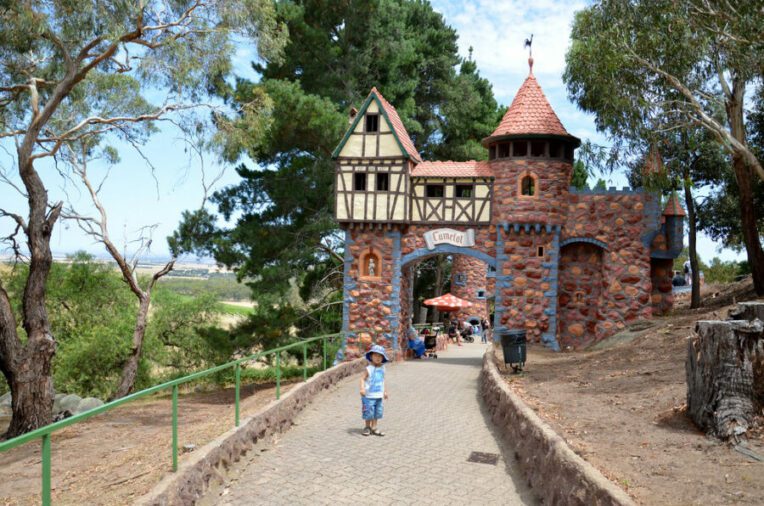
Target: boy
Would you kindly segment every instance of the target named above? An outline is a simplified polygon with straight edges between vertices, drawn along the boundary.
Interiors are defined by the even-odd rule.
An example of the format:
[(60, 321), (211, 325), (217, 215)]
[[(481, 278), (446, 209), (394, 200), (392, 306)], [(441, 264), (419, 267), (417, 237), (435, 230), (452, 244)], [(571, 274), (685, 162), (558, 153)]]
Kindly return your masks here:
[(366, 423), (363, 432), (364, 437), (373, 434), (379, 436), (384, 436), (383, 432), (377, 430), (377, 426), (378, 420), (382, 418), (383, 414), (382, 400), (388, 398), (384, 381), (385, 369), (383, 364), (389, 361), (382, 346), (378, 345), (374, 345), (366, 354), (366, 359), (371, 363), (367, 367), (361, 379), (360, 386), (360, 393), (362, 397), (362, 417)]

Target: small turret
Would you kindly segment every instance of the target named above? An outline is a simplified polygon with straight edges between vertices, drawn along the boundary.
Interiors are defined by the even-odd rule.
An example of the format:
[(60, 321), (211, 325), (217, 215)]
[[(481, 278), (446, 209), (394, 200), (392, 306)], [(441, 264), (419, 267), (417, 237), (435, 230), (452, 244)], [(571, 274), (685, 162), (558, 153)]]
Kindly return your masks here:
[(683, 231), (684, 218), (686, 214), (680, 203), (676, 192), (673, 192), (669, 199), (663, 212), (665, 220), (665, 226), (668, 251), (679, 253), (683, 248)]

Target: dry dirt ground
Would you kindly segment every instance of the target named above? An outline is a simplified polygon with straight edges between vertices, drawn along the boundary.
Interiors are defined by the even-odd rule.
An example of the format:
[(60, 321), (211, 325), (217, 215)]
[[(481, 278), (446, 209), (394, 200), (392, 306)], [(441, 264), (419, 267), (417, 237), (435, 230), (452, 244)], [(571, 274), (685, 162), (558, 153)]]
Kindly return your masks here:
[[(52, 501), (58, 505), (115, 505), (128, 504), (149, 491), (166, 473), (171, 472), (171, 401), (168, 395), (135, 402), (54, 433), (52, 440)], [(179, 404), (179, 448), (191, 443), (199, 448), (234, 426), (233, 389), (221, 391), (180, 395)], [(39, 443), (31, 443), (0, 454), (0, 505), (40, 504), (40, 489), (41, 459)], [(275, 389), (271, 386), (242, 385), (241, 418), (253, 414), (275, 398)], [(291, 385), (282, 385), (282, 393), (286, 393)], [(187, 456), (179, 455), (180, 464)]]
[[(750, 292), (746, 287), (729, 290), (708, 287), (704, 301), (717, 307), (690, 311), (681, 300), (673, 316), (657, 319), (651, 328), (623, 333), (593, 351), (555, 353), (536, 346), (529, 349), (525, 372), (519, 375), (506, 373), (506, 379), (515, 391), (568, 442), (572, 448), (641, 504), (680, 505), (764, 504), (764, 464), (738, 453), (729, 444), (705, 437), (685, 415), (686, 405), (685, 363), (687, 342), (697, 319), (726, 319), (728, 306), (719, 305), (750, 299)], [(764, 457), (764, 437), (760, 426), (749, 435), (748, 447)]]

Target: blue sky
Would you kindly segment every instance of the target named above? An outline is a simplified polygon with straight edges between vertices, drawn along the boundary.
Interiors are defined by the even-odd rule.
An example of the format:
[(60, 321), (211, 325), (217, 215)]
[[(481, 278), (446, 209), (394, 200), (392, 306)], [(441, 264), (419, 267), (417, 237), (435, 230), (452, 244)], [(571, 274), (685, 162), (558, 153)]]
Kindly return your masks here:
[[(562, 78), (569, 35), (574, 12), (587, 5), (584, 1), (518, 0), (483, 0), (461, 1), (432, 0), (432, 4), (458, 32), (460, 53), (466, 57), (470, 46), (482, 75), (489, 79), (499, 102), (508, 105), (528, 73), (527, 52), (523, 47), (523, 40), (533, 34), (534, 72), (552, 106), (569, 132), (577, 137), (605, 144), (607, 139), (596, 132), (592, 117), (582, 112), (568, 100)], [(112, 239), (121, 247), (138, 236), (138, 230), (145, 225), (156, 225), (151, 255), (167, 255), (168, 250), (165, 238), (176, 228), (183, 210), (198, 208), (202, 198), (201, 171), (199, 161), (185, 152), (183, 143), (168, 129), (155, 136), (143, 150), (158, 170), (153, 174), (141, 157), (128, 146), (121, 148), (122, 162), (112, 169), (102, 191), (102, 200), (107, 206)], [(100, 255), (104, 249), (78, 230), (75, 224), (59, 223), (52, 239), (53, 251), (60, 254), (82, 249)], [(51, 199), (66, 198), (79, 210), (92, 211), (87, 196), (60, 179), (52, 165), (39, 165), (40, 171), (48, 186)], [(698, 251), (706, 262), (714, 256), (730, 259), (743, 257), (729, 250), (718, 252), (715, 244), (706, 237), (700, 237)], [(23, 200), (12, 188), (2, 185), (0, 189), (0, 206), (26, 214)], [(236, 53), (235, 66), (239, 74), (254, 77), (249, 63), (252, 58), (251, 51), (243, 44)], [(216, 187), (237, 183), (238, 178), (232, 167), (225, 167), (226, 172)], [(626, 180), (621, 174), (608, 177), (609, 186), (626, 186)], [(207, 175), (222, 169), (210, 156), (205, 161)], [(0, 150), (0, 168), (9, 168), (12, 158)], [(10, 233), (9, 220), (0, 221), (0, 236)], [(104, 167), (92, 168), (96, 175), (105, 173)]]

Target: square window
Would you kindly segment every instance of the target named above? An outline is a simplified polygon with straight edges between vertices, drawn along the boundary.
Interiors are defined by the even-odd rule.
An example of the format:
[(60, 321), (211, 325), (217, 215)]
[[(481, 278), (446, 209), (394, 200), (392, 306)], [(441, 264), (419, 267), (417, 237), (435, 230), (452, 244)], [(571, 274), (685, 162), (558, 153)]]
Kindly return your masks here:
[(379, 128), (379, 114), (366, 114), (366, 132), (378, 132)]
[(474, 189), (473, 185), (456, 185), (455, 192), (457, 198), (471, 198), (473, 195)]
[(505, 158), (509, 157), (510, 149), (510, 144), (508, 143), (502, 143), (498, 145), (498, 157), (501, 158)]
[(367, 173), (354, 173), (354, 191), (366, 191)]
[(513, 143), (513, 157), (523, 157), (527, 155), (527, 141), (517, 141)]
[(485, 299), (486, 294), (485, 291), (486, 290), (478, 290), (477, 293), (477, 298), (480, 299)]
[(444, 195), (444, 185), (427, 184), (426, 187), (426, 196), (429, 198), (442, 198)]
[(563, 148), (562, 144), (558, 141), (551, 141), (549, 144), (549, 156), (552, 158), (561, 158), (563, 153)]
[(543, 141), (531, 141), (531, 155), (535, 157), (540, 157), (545, 155), (546, 143)]
[(385, 173), (376, 173), (376, 191), (389, 191), (389, 175)]

